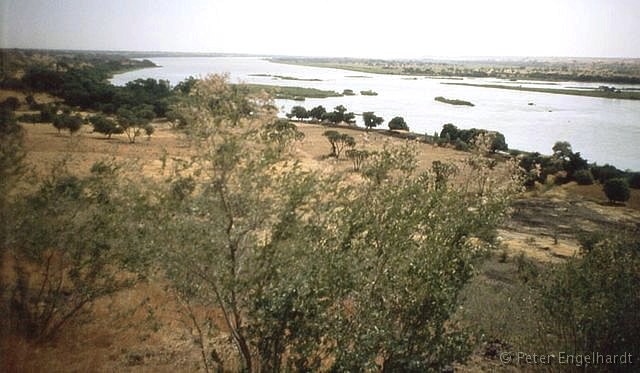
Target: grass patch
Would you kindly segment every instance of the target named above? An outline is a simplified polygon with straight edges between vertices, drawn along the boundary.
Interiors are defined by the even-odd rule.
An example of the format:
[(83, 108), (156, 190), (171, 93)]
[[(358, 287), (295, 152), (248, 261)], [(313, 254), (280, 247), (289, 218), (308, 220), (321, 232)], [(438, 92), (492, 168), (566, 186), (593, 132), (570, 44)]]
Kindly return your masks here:
[(287, 99), (299, 101), (304, 101), (305, 98), (316, 98), (339, 97), (343, 96), (343, 94), (334, 91), (311, 88), (300, 87), (280, 86), (260, 84), (245, 84), (251, 92), (255, 92), (264, 91), (270, 94), (277, 99)]
[(562, 89), (544, 88), (522, 87), (515, 87), (502, 85), (486, 84), (458, 83), (441, 83), (441, 84), (465, 86), (487, 88), (503, 89), (512, 90), (545, 93), (571, 95), (604, 98), (640, 100), (640, 92), (624, 91), (626, 92), (616, 92), (597, 90), (586, 90), (582, 89), (578, 90), (574, 89)]
[(464, 106), (475, 106), (474, 104), (468, 101), (461, 100), (457, 99), (448, 99), (441, 96), (437, 96), (439, 97), (435, 97), (435, 101), (436, 101), (453, 105)]

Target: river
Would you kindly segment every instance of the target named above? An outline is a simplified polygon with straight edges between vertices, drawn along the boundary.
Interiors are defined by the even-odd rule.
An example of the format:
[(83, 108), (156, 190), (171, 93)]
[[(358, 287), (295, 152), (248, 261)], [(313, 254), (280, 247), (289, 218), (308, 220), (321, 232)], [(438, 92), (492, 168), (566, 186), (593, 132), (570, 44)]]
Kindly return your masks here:
[[(320, 104), (329, 110), (338, 105), (345, 105), (349, 111), (357, 113), (372, 111), (385, 119), (384, 127), (393, 116), (403, 116), (412, 132), (432, 134), (441, 130), (443, 124), (452, 123), (461, 128), (481, 128), (503, 132), (510, 148), (549, 154), (555, 141), (567, 141), (588, 160), (600, 164), (608, 163), (623, 169), (640, 170), (640, 100), (623, 100), (451, 85), (441, 84), (449, 82), (463, 82), (479, 84), (503, 84), (554, 88), (577, 87), (598, 87), (597, 83), (589, 84), (573, 82), (512, 82), (489, 78), (467, 78), (455, 80), (363, 73), (337, 69), (278, 64), (261, 58), (247, 57), (161, 57), (149, 59), (161, 67), (137, 70), (115, 75), (111, 81), (117, 86), (139, 78), (167, 79), (174, 85), (189, 76), (202, 77), (210, 73), (229, 73), (232, 82), (241, 82), (317, 88), (341, 92), (345, 89), (352, 89), (358, 95), (307, 100), (303, 102), (288, 100), (275, 100), (284, 115), (294, 105), (301, 105), (309, 109)], [(456, 106), (435, 101), (436, 96), (471, 101), (475, 106)], [(288, 76), (303, 79), (320, 79), (320, 81), (286, 80), (256, 74)], [(358, 93), (363, 90), (374, 90), (378, 96), (365, 96)], [(616, 87), (639, 88), (635, 86), (615, 85)], [(359, 125), (363, 119), (357, 118)]]

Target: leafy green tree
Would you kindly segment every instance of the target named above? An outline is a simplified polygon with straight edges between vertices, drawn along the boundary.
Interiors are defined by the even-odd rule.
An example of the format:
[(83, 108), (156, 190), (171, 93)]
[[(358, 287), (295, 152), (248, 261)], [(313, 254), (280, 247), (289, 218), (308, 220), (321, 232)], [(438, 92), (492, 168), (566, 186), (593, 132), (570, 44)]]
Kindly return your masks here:
[(141, 106), (132, 109), (124, 108), (120, 108), (117, 113), (117, 118), (119, 127), (122, 128), (130, 143), (135, 143), (136, 138), (141, 134), (145, 127), (154, 117), (153, 111), (147, 106)]
[(309, 110), (309, 113), (310, 117), (314, 119), (319, 121), (323, 119), (324, 115), (326, 114), (326, 110), (323, 106), (319, 105)]
[(614, 178), (606, 181), (603, 186), (603, 190), (610, 202), (626, 202), (630, 197), (630, 191), (629, 186), (626, 179), (622, 178)]
[(93, 125), (94, 131), (105, 135), (110, 139), (113, 134), (120, 134), (124, 132), (122, 128), (113, 120), (101, 114), (99, 114), (89, 118), (90, 123)]
[(395, 117), (389, 121), (388, 125), (390, 130), (404, 130), (408, 131), (409, 129), (408, 125), (402, 117)]
[(351, 148), (355, 146), (355, 140), (352, 136), (332, 130), (327, 130), (329, 131), (325, 131), (323, 135), (325, 136), (331, 145), (331, 151), (330, 155), (334, 157), (339, 158), (342, 152), (346, 147)]
[(307, 119), (310, 116), (308, 112), (305, 107), (299, 106), (294, 106), (291, 110), (290, 114), (286, 115), (288, 116), (297, 118), (301, 120)]
[(384, 119), (375, 115), (374, 112), (363, 112), (363, 119), (365, 127), (369, 129), (373, 128), (378, 126), (384, 122)]

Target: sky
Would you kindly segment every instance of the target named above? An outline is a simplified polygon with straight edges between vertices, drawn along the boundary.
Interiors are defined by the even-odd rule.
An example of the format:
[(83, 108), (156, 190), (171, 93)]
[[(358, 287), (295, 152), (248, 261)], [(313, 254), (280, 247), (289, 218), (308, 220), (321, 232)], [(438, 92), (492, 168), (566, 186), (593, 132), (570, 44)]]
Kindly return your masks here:
[(467, 57), (478, 56), (545, 57), (623, 57), (640, 58), (640, 0), (463, 0), (419, 1), (397, 0), (390, 1), (332, 0), (266, 0), (260, 1), (226, 0), (0, 0), (0, 46), (4, 48), (26, 48), (239, 53), (276, 55), (388, 58)]

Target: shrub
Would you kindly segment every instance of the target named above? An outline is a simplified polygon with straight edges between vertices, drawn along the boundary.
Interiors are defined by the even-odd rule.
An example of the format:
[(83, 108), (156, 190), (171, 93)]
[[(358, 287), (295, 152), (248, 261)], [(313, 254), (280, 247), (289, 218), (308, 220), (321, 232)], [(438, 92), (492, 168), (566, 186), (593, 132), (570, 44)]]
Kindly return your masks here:
[(324, 135), (330, 143), (332, 149), (330, 155), (339, 158), (342, 151), (347, 147), (351, 148), (355, 146), (355, 140), (352, 136), (332, 130), (324, 131)]
[(388, 125), (390, 130), (404, 130), (408, 131), (409, 129), (408, 125), (402, 117), (395, 117), (389, 121)]
[(578, 185), (592, 185), (594, 182), (594, 178), (590, 170), (586, 169), (583, 169), (579, 170), (574, 173), (574, 177)]
[(629, 186), (626, 179), (622, 178), (614, 178), (608, 180), (604, 183), (603, 190), (608, 199), (612, 202), (624, 202), (630, 199), (630, 191)]
[(454, 146), (456, 150), (463, 151), (468, 151), (470, 147), (469, 146), (467, 143), (462, 140), (458, 138), (458, 139), (455, 140)]
[(20, 105), (20, 102), (18, 98), (12, 96), (7, 98), (0, 104), (0, 105), (14, 111), (18, 109)]
[(355, 95), (355, 92), (351, 89), (344, 89), (343, 91), (343, 95), (347, 96), (351, 96)]

